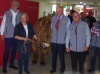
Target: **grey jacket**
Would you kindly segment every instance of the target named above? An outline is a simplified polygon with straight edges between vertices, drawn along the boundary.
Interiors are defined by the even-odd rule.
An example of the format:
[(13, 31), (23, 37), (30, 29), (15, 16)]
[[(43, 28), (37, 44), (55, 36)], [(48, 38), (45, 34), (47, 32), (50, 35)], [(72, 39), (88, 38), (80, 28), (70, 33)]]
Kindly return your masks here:
[(91, 45), (96, 47), (100, 47), (100, 22), (97, 22), (93, 25), (95, 26), (91, 28), (92, 39), (91, 40)]
[(87, 23), (84, 22), (80, 20), (78, 24), (75, 24), (73, 21), (72, 23), (69, 27), (67, 32), (66, 41), (66, 48), (69, 48), (69, 44), (70, 46), (70, 50), (72, 51), (79, 52), (83, 52), (84, 51), (84, 47), (87, 46), (89, 46), (90, 42), (90, 31)]
[(68, 17), (63, 15), (62, 16), (59, 23), (59, 29), (57, 31), (55, 27), (56, 25), (57, 19), (57, 15), (56, 15), (52, 17), (52, 21), (51, 26), (52, 24), (51, 30), (52, 28), (52, 34), (51, 41), (52, 43), (65, 44), (65, 40), (67, 31), (67, 27), (68, 19), (70, 21)]
[[(14, 37), (13, 33), (14, 35), (14, 27), (12, 21), (12, 14), (10, 10), (9, 9), (6, 13), (5, 11), (6, 18), (5, 31), (5, 38), (9, 38)], [(16, 17), (16, 23), (17, 25), (20, 21), (20, 13), (19, 11)]]

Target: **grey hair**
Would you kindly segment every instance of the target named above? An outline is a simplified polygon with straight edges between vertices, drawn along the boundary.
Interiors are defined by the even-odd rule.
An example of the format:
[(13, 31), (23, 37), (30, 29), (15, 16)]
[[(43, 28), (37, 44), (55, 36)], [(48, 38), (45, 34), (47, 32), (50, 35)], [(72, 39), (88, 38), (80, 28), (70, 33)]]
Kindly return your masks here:
[(19, 8), (20, 4), (18, 1), (19, 0), (13, 0), (10, 2), (11, 6), (13, 2), (17, 2)]

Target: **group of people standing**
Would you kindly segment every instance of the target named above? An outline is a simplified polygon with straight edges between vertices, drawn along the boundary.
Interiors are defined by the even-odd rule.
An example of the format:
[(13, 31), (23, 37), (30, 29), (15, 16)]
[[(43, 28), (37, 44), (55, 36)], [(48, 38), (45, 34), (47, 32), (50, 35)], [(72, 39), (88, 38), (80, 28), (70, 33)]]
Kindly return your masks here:
[[(86, 52), (88, 51), (90, 45), (91, 55), (91, 66), (88, 72), (94, 71), (95, 70), (96, 56), (98, 52), (99, 54), (99, 70), (100, 68), (100, 30), (100, 20), (98, 23), (92, 15), (91, 11), (89, 12), (89, 16), (85, 17), (83, 16), (85, 15), (83, 11), (81, 14), (81, 18), (80, 15), (77, 11), (72, 11), (71, 15), (68, 17), (63, 14), (63, 8), (62, 6), (58, 6), (56, 10), (56, 14), (52, 17), (51, 25), (52, 33), (51, 40), (52, 58), (52, 68), (50, 71), (50, 73), (52, 73), (56, 72), (57, 64), (56, 65), (57, 57), (58, 52), (59, 54), (61, 67), (60, 70), (60, 74), (64, 74), (65, 68), (65, 57), (64, 59), (65, 50), (68, 54), (70, 52), (71, 57), (71, 61), (72, 69), (73, 73), (80, 72), (78, 73), (84, 74), (84, 64), (86, 56)], [(13, 0), (11, 3), (11, 8), (7, 11), (4, 14), (4, 16), (1, 25), (1, 39), (4, 40), (5, 40), (5, 50), (3, 58), (3, 73), (7, 73), (7, 66), (8, 56), (11, 50), (11, 56), (10, 65), (9, 67), (16, 70), (18, 69), (14, 64), (14, 61), (17, 49), (18, 49), (18, 53), (19, 57), (18, 57), (19, 74), (22, 74), (23, 66), (24, 64), (24, 71), (28, 74), (30, 73), (28, 69), (28, 62), (31, 45), (31, 40), (33, 36), (37, 41), (37, 38), (35, 34), (32, 26), (29, 22), (29, 20), (28, 15), (24, 12), (21, 13), (18, 9), (18, 8), (20, 5), (18, 1), (17, 0)], [(79, 61), (79, 70), (77, 70), (77, 61)], [(12, 47), (12, 51), (11, 49)]]
[[(65, 48), (67, 53), (70, 53), (71, 57), (71, 61), (72, 69), (73, 74), (77, 74), (79, 72), (80, 74), (84, 74), (84, 65), (86, 57), (87, 51), (89, 55), (89, 48), (91, 51), (91, 55), (90, 70), (89, 68), (88, 72), (93, 72), (95, 69), (96, 59), (96, 55), (99, 54), (99, 71), (100, 69), (100, 44), (99, 46), (100, 42), (100, 20), (99, 18), (99, 22), (96, 22), (95, 16), (94, 18), (93, 16), (93, 12), (91, 11), (88, 12), (88, 16), (86, 16), (85, 12), (81, 12), (81, 14), (80, 15), (77, 11), (73, 10), (69, 11), (71, 12), (69, 16), (64, 16), (63, 12), (63, 8), (62, 6), (58, 6), (56, 10), (56, 16), (55, 14), (52, 18), (51, 28), (53, 32), (52, 35), (51, 40), (52, 56), (52, 70), (51, 68), (50, 73), (52, 73), (56, 72), (56, 68), (57, 54), (59, 53), (61, 67), (60, 70), (60, 74), (64, 74), (65, 68), (65, 58), (64, 60)], [(77, 67), (78, 66), (80, 67)], [(80, 69), (77, 69), (78, 68)]]

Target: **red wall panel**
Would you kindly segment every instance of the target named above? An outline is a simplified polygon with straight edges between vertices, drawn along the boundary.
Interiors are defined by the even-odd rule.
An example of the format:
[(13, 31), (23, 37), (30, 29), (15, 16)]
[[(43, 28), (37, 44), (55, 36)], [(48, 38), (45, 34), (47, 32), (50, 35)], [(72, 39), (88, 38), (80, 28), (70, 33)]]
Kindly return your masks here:
[[(33, 2), (21, 0), (18, 0), (20, 4), (20, 8), (19, 8), (21, 12), (26, 12), (28, 14), (29, 18), (30, 21), (33, 26), (36, 22), (38, 18), (38, 17), (39, 3), (37, 2)], [(5, 10), (6, 11), (10, 8), (10, 4), (11, 0), (1, 0), (0, 3), (0, 25), (2, 20)], [(4, 42), (3, 40), (2, 42), (0, 38), (0, 66), (2, 66), (2, 63), (4, 51)], [(16, 56), (16, 60), (18, 57), (18, 53)], [(10, 57), (9, 58), (10, 60)], [(9, 60), (8, 61), (9, 63)]]

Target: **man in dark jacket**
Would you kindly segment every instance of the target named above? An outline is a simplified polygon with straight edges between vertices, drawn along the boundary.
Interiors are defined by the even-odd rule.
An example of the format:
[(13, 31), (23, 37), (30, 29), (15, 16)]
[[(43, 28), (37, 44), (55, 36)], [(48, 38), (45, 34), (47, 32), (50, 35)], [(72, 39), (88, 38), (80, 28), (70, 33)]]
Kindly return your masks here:
[(87, 19), (88, 18), (90, 22), (89, 26), (90, 30), (91, 28), (96, 21), (95, 17), (93, 17), (93, 13), (94, 12), (90, 11), (88, 13)]

